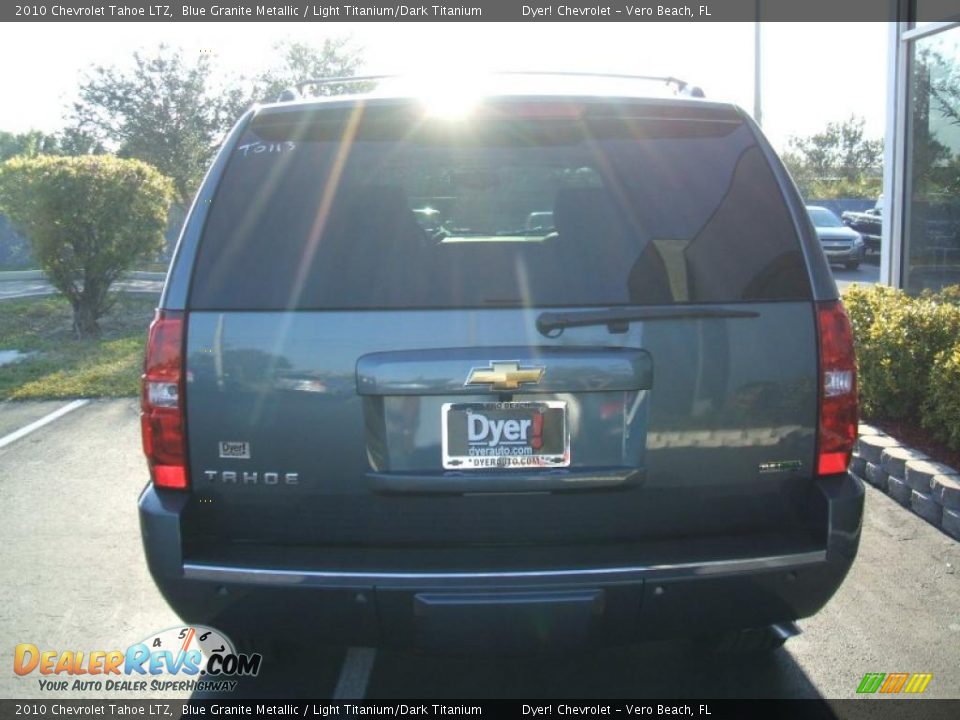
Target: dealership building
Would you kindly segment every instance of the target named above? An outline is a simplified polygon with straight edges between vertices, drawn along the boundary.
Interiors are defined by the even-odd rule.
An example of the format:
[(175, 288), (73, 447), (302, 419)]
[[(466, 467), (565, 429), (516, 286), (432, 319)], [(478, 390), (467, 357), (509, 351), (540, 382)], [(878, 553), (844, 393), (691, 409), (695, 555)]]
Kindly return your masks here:
[(897, 22), (890, 23), (888, 63), (888, 95), (885, 142), (882, 248), (880, 282), (915, 292), (960, 283), (960, 21), (918, 22), (913, 18), (943, 17), (958, 20), (956, 0), (897, 0)]

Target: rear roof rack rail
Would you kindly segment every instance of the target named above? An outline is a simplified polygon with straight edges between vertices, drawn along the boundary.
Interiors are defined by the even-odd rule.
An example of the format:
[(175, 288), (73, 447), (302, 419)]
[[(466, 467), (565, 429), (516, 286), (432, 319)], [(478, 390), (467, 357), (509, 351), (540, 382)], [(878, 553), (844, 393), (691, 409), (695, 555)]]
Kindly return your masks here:
[[(587, 78), (662, 82), (667, 85), (673, 86), (677, 94), (697, 98), (704, 98), (705, 94), (700, 87), (692, 85), (686, 81), (672, 76), (660, 76), (591, 72), (537, 71), (496, 71), (488, 74), (498, 76), (556, 77)], [(324, 86), (371, 82), (406, 77), (399, 74), (377, 74), (369, 75), (326, 77), (302, 81), (282, 91), (278, 97), (276, 102), (288, 102), (307, 97), (305, 93), (307, 89), (315, 90)]]
[(394, 79), (403, 76), (395, 74), (380, 74), (378, 75), (348, 76), (341, 76), (312, 79), (300, 82), (282, 91), (278, 97), (276, 102), (287, 102), (302, 98), (306, 89), (332, 85), (370, 82), (387, 79)]
[(678, 94), (701, 98), (705, 96), (701, 88), (693, 85), (684, 80), (671, 76), (663, 76), (575, 71), (571, 72), (559, 71), (501, 71), (493, 74), (511, 76), (523, 76), (568, 77), (606, 79), (631, 80), (662, 82), (673, 86)]

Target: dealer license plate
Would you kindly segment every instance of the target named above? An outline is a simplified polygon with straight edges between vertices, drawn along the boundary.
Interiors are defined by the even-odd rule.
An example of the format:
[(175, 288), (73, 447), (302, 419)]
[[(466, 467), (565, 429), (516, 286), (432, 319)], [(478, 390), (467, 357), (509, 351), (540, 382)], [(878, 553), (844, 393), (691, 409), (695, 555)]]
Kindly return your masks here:
[(569, 438), (566, 403), (562, 401), (532, 402), (444, 403), (441, 410), (443, 467), (447, 469), (483, 469), (548, 467), (565, 467), (570, 465)]

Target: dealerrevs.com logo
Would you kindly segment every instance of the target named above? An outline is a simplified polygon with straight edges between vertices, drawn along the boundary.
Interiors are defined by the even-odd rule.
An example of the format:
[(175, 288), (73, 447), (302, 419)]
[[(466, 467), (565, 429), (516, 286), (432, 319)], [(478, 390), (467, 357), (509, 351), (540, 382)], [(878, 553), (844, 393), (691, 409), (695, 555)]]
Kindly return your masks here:
[(14, 655), (14, 673), (24, 677), (38, 675), (39, 690), (58, 691), (105, 691), (128, 692), (163, 691), (233, 691), (237, 687), (237, 676), (256, 676), (260, 670), (263, 655), (238, 653), (229, 639), (218, 630), (203, 625), (171, 628), (151, 635), (123, 650), (70, 650), (42, 649), (31, 643), (17, 644)]

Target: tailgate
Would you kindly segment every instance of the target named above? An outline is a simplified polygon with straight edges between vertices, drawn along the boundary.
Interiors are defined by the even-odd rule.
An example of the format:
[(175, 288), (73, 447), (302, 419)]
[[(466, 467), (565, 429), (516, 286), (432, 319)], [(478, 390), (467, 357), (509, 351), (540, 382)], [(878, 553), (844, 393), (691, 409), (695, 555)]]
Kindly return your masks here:
[[(755, 131), (734, 108), (678, 100), (491, 98), (458, 122), (428, 115), (418, 103), (387, 99), (260, 109), (225, 162), (190, 270), (185, 398), (192, 504), (185, 520), (186, 541), (207, 549), (223, 542), (241, 554), (267, 546), (294, 547), (333, 563), (325, 550), (337, 546), (380, 562), (390, 548), (476, 548), (502, 554), (520, 547), (571, 548), (555, 555), (558, 565), (586, 546), (616, 547), (632, 541), (764, 533), (797, 525), (812, 491), (817, 417), (817, 343), (810, 275), (791, 206)], [(585, 313), (660, 312), (660, 317), (584, 324)], [(562, 327), (537, 326), (545, 314), (581, 318)]]
[[(530, 313), (518, 311), (355, 313), (192, 313), (189, 318), (187, 408), (191, 476), (198, 506), (193, 532), (229, 540), (304, 544), (417, 545), (609, 542), (642, 538), (767, 529), (792, 521), (797, 493), (811, 482), (815, 440), (816, 376), (812, 311), (808, 303), (750, 305), (757, 317), (634, 323), (626, 334), (615, 334), (602, 327), (569, 328), (555, 341), (539, 336)], [(444, 425), (451, 408), (490, 409), (485, 444), (493, 440), (497, 403), (508, 409), (500, 417), (500, 441), (518, 440), (524, 416), (551, 403), (564, 410), (566, 462), (532, 467), (491, 465), (459, 469), (444, 466)], [(467, 382), (472, 372), (495, 369), (500, 362), (521, 370), (542, 369), (542, 378), (510, 390)], [(470, 429), (461, 426), (445, 443), (469, 443)], [(475, 420), (474, 435), (480, 437), (483, 423)]]

